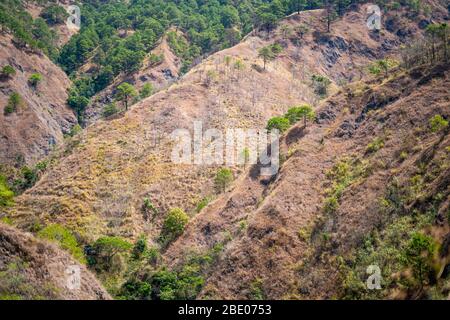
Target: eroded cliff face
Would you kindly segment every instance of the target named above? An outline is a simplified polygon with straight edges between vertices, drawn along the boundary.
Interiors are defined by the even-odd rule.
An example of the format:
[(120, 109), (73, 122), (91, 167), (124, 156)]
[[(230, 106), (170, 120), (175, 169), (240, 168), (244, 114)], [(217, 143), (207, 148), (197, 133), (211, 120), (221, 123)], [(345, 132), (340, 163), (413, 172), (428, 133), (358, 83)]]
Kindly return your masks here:
[[(52, 299), (83, 300), (103, 300), (110, 299), (109, 295), (102, 287), (91, 272), (56, 245), (37, 239), (33, 235), (22, 232), (7, 225), (0, 223), (0, 299)], [(72, 282), (68, 282), (73, 276), (78, 277)], [(73, 270), (77, 274), (72, 274)]]
[[(46, 155), (58, 144), (62, 143), (64, 134), (69, 132), (71, 128), (77, 121), (73, 111), (66, 105), (67, 95), (67, 90), (70, 86), (70, 81), (63, 71), (42, 54), (30, 52), (16, 47), (9, 35), (0, 35), (0, 66), (10, 65), (16, 70), (16, 74), (9, 77), (3, 77), (0, 81), (0, 162), (5, 164), (14, 165), (33, 164)], [(8, 103), (8, 98), (15, 92), (20, 95), (21, 101), (16, 111), (8, 114), (4, 111)], [(34, 88), (28, 81), (29, 77), (35, 73), (42, 75), (42, 81)]]

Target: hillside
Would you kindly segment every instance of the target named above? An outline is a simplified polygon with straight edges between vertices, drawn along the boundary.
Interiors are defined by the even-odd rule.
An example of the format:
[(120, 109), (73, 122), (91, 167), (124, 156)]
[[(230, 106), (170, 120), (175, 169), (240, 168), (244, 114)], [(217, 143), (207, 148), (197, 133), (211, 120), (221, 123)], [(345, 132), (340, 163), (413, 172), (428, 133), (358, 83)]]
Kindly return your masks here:
[[(306, 128), (298, 125), (285, 134), (283, 142), (285, 161), (274, 182), (266, 187), (252, 170), (237, 184), (232, 192), (209, 207), (193, 220), (183, 235), (170, 247), (165, 256), (169, 264), (185, 263), (183, 257), (194, 249), (203, 252), (218, 243), (226, 243), (219, 262), (211, 269), (200, 297), (223, 299), (245, 299), (256, 298), (252, 288), (256, 283), (261, 295), (268, 299), (323, 299), (342, 298), (344, 293), (354, 294), (353, 299), (365, 291), (358, 279), (365, 274), (356, 260), (357, 250), (363, 250), (366, 241), (378, 241), (378, 247), (391, 240), (383, 238), (385, 230), (396, 225), (395, 236), (405, 241), (414, 230), (426, 229), (442, 247), (448, 246), (449, 174), (449, 141), (448, 130), (436, 134), (429, 130), (429, 120), (438, 113), (448, 119), (450, 102), (448, 92), (450, 71), (448, 64), (438, 66), (431, 70), (421, 68), (397, 75), (386, 81), (369, 84), (364, 92), (356, 93), (353, 86), (332, 97), (319, 109), (317, 123)], [(389, 252), (380, 252), (386, 263), (383, 270), (389, 288), (377, 297), (389, 297), (397, 288), (406, 298), (407, 290), (389, 277)], [(336, 206), (329, 210), (330, 188), (339, 188), (332, 181), (343, 184)], [(391, 202), (389, 184), (402, 195), (400, 204)], [(378, 152), (368, 148), (375, 138), (381, 139), (383, 145)], [(444, 298), (448, 297), (448, 280), (442, 279)], [(444, 267), (449, 257), (447, 248), (443, 259), (439, 268)], [(401, 219), (405, 220), (406, 230), (396, 224)], [(431, 203), (426, 199), (434, 198), (439, 193), (439, 199)], [(347, 276), (354, 276), (353, 283), (348, 283)]]
[[(211, 195), (216, 167), (178, 166), (170, 162), (171, 142), (168, 134), (177, 128), (191, 129), (194, 119), (202, 119), (204, 128), (238, 127), (243, 128), (263, 128), (270, 117), (286, 111), (288, 107), (305, 102), (314, 103), (319, 100), (312, 87), (310, 77), (314, 74), (323, 74), (336, 82), (345, 75), (350, 78), (358, 75), (349, 71), (351, 66), (367, 66), (370, 60), (385, 53), (385, 39), (378, 43), (370, 37), (368, 28), (361, 28), (366, 34), (349, 35), (348, 30), (355, 29), (362, 24), (364, 7), (358, 13), (348, 13), (342, 22), (337, 22), (327, 41), (316, 41), (313, 31), (304, 36), (305, 43), (297, 47), (287, 40), (282, 54), (274, 61), (267, 64), (267, 70), (261, 70), (262, 62), (258, 57), (258, 49), (283, 38), (276, 30), (268, 41), (258, 36), (251, 36), (236, 46), (213, 55), (194, 68), (177, 83), (140, 102), (121, 118), (109, 121), (102, 121), (90, 127), (67, 143), (58, 161), (42, 178), (34, 188), (17, 198), (14, 216), (23, 223), (30, 223), (29, 217), (47, 222), (55, 221), (70, 225), (91, 238), (105, 233), (133, 237), (144, 231), (150, 235), (157, 235), (166, 211), (173, 207), (182, 207), (188, 212), (193, 210), (201, 199)], [(301, 13), (302, 17), (293, 16), (286, 19), (287, 24), (309, 23), (311, 28), (324, 28), (321, 10)], [(140, 207), (146, 197), (150, 198), (161, 213), (153, 223), (145, 223)], [(330, 68), (325, 63), (331, 51), (341, 56)], [(397, 35), (388, 33), (386, 37), (399, 42)], [(296, 54), (300, 57), (308, 57), (308, 61), (293, 59)], [(232, 57), (229, 66), (225, 61), (226, 56)], [(344, 47), (340, 50), (335, 43), (343, 43)], [(243, 67), (235, 68), (237, 60)], [(350, 52), (354, 63), (348, 58)]]
[[(182, 60), (173, 53), (167, 41), (167, 35), (164, 35), (154, 49), (151, 50), (149, 54), (144, 60), (141, 67), (137, 71), (130, 74), (123, 74), (117, 77), (111, 84), (91, 98), (91, 103), (86, 107), (85, 116), (87, 125), (95, 122), (103, 117), (104, 109), (106, 105), (114, 103), (115, 97), (117, 93), (117, 88), (121, 83), (126, 82), (132, 84), (137, 91), (141, 92), (144, 86), (150, 84), (152, 89), (150, 94), (166, 88), (178, 78)], [(116, 108), (121, 109), (120, 105), (116, 104)], [(157, 61), (151, 61), (152, 56)]]
[[(104, 300), (110, 298), (92, 274), (77, 262), (68, 254), (56, 246), (35, 238), (30, 234), (24, 233), (4, 224), (0, 224), (0, 300), (62, 299), (75, 300)], [(80, 267), (80, 287), (71, 290), (68, 286), (69, 268), (75, 266)]]
[[(273, 29), (259, 27), (234, 46), (212, 54), (183, 74), (184, 60), (177, 57), (164, 36), (152, 52), (164, 58), (156, 65), (146, 59), (136, 72), (118, 74), (114, 81), (91, 98), (91, 102), (83, 114), (91, 125), (67, 138), (51, 154), (35, 185), (0, 208), (0, 218), (21, 230), (38, 234), (55, 226), (73, 237), (78, 254), (82, 251), (88, 265), (112, 296), (130, 299), (249, 299), (448, 298), (449, 192), (449, 64), (444, 62), (443, 46), (430, 46), (427, 25), (448, 20), (448, 11), (441, 1), (426, 1), (432, 11), (413, 13), (405, 6), (383, 12), (383, 30), (373, 32), (367, 28), (367, 5), (358, 5), (334, 20), (327, 32), (327, 11), (322, 9), (304, 11), (284, 18)], [(175, 164), (171, 158), (175, 143), (170, 134), (177, 129), (186, 129), (192, 135), (194, 122), (202, 120), (203, 129), (264, 129), (273, 117), (282, 116), (290, 107), (311, 104), (315, 114), (314, 121), (300, 122), (286, 129), (281, 138), (280, 172), (270, 178), (259, 176), (259, 165), (217, 165)], [(112, 102), (118, 85), (126, 80), (138, 89), (151, 82), (159, 91), (111, 117), (101, 117), (104, 106)], [(374, 292), (365, 291), (366, 267), (373, 264), (380, 266), (383, 279), (383, 290)], [(7, 85), (21, 85), (20, 92), (28, 93), (24, 75), (19, 73)], [(42, 91), (41, 98), (54, 102), (68, 97), (56, 92)], [(86, 60), (75, 69), (79, 76), (95, 65)], [(42, 72), (44, 79), (37, 90), (47, 90), (44, 81), (65, 81)], [(220, 184), (224, 166), (231, 168), (229, 180)], [(418, 60), (421, 52), (425, 63), (414, 61), (406, 67), (407, 58)], [(8, 119), (19, 116), (19, 112), (4, 116)], [(12, 142), (9, 148), (18, 148), (19, 142)], [(214, 141), (207, 141), (207, 147), (215, 146)]]
[[(63, 140), (63, 135), (69, 133), (71, 128), (78, 122), (73, 112), (66, 104), (67, 90), (71, 84), (66, 74), (47, 57), (40, 52), (25, 51), (14, 44), (10, 35), (6, 34), (0, 34), (0, 63), (1, 67), (9, 65), (15, 69), (15, 75), (8, 77), (1, 77), (0, 82), (0, 103), (2, 107), (0, 113), (0, 163), (21, 166), (25, 164), (34, 164), (53, 149), (55, 145), (61, 144)], [(11, 96), (16, 91), (20, 97), (15, 111), (7, 114), (5, 109)], [(34, 74), (40, 74), (42, 79), (36, 87), (30, 85), (29, 78)]]

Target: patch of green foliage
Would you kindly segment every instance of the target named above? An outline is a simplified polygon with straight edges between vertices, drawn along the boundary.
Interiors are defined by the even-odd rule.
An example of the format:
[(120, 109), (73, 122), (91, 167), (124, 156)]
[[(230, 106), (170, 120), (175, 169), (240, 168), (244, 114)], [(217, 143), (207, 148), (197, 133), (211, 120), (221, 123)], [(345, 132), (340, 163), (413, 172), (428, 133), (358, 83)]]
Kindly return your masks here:
[(378, 151), (384, 147), (384, 141), (382, 138), (378, 137), (375, 137), (368, 145), (366, 149), (366, 153), (371, 154), (369, 153), (374, 153)]
[(103, 109), (103, 117), (107, 118), (119, 112), (119, 110), (114, 102), (113, 103), (107, 104)]
[(442, 130), (448, 127), (449, 122), (446, 120), (440, 115), (434, 115), (429, 121), (430, 127), (432, 132), (437, 132)]
[(325, 76), (317, 74), (315, 74), (311, 76), (312, 83), (316, 94), (322, 97), (326, 96), (328, 92), (328, 88), (332, 81)]
[(38, 237), (52, 241), (57, 242), (63, 249), (68, 251), (75, 259), (82, 263), (86, 262), (82, 248), (78, 242), (76, 238), (70, 230), (61, 225), (57, 224), (52, 224), (47, 226), (37, 233)]
[(58, 50), (56, 48), (57, 35), (55, 31), (50, 29), (45, 20), (39, 17), (35, 19), (33, 19), (26, 9), (23, 2), (18, 0), (4, 0), (0, 2), (0, 26), (2, 31), (9, 31), (13, 35), (16, 45), (23, 48), (27, 47), (33, 50), (41, 50), (52, 59), (55, 60), (58, 54)]
[(330, 170), (326, 172), (326, 176), (329, 182), (329, 186), (326, 190), (326, 197), (324, 201), (324, 212), (330, 214), (335, 212), (339, 206), (339, 200), (347, 187), (361, 178), (365, 178), (371, 174), (371, 168), (367, 162), (356, 158), (344, 158), (336, 163)]
[(215, 187), (218, 192), (225, 192), (233, 180), (234, 179), (232, 171), (228, 168), (222, 168), (220, 169), (219, 169), (215, 176), (214, 181)]
[(199, 213), (211, 202), (213, 198), (208, 196), (200, 200), (196, 208), (196, 212)]
[(16, 70), (10, 65), (6, 65), (2, 68), (1, 73), (1, 75), (8, 78), (12, 77), (16, 74)]
[(4, 114), (7, 115), (17, 111), (23, 104), (23, 99), (18, 92), (12, 92), (8, 99), (8, 102), (4, 109)]
[(174, 240), (182, 234), (189, 220), (188, 216), (182, 209), (178, 208), (172, 208), (169, 212), (164, 221), (163, 226), (160, 237), (161, 242), (166, 245)]
[(286, 130), (290, 128), (290, 123), (288, 119), (284, 117), (280, 116), (278, 117), (274, 117), (270, 119), (269, 120), (266, 128), (267, 128), (268, 131), (273, 131), (271, 130), (276, 129), (281, 132), (285, 132)]
[(14, 193), (10, 188), (8, 184), (7, 180), (4, 176), (0, 175), (0, 207), (4, 207), (9, 206), (13, 204)]
[(203, 287), (205, 282), (204, 277), (210, 267), (214, 264), (223, 248), (223, 244), (217, 244), (203, 254), (195, 253), (189, 254), (185, 261), (175, 269), (171, 270), (163, 266), (156, 269), (145, 272), (137, 271), (124, 283), (119, 293), (119, 298), (125, 299), (142, 300), (190, 300), (195, 299)]
[(42, 81), (42, 75), (38, 73), (34, 73), (29, 77), (28, 81), (29, 83), (32, 87), (36, 88), (38, 84)]

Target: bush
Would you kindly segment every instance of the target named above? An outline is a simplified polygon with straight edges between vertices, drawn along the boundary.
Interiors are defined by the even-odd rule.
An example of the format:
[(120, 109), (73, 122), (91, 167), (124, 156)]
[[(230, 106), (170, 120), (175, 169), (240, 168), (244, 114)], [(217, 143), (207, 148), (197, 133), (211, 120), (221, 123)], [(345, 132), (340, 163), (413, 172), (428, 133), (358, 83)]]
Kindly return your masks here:
[(13, 92), (10, 96), (8, 100), (8, 102), (5, 108), (4, 109), (4, 114), (7, 115), (17, 111), (19, 107), (23, 105), (23, 100), (19, 93), (15, 92)]
[(103, 110), (103, 117), (107, 118), (115, 114), (119, 111), (115, 103), (111, 103), (106, 105)]
[(145, 236), (143, 235), (139, 237), (134, 246), (133, 249), (132, 254), (133, 252), (133, 258), (137, 259), (141, 258), (144, 253), (146, 253), (147, 249), (147, 240)]
[(436, 132), (440, 131), (445, 128), (448, 127), (448, 121), (444, 119), (441, 115), (434, 115), (429, 121), (430, 127), (432, 132)]
[(161, 235), (161, 239), (165, 245), (166, 244), (174, 240), (182, 234), (189, 219), (188, 215), (180, 208), (174, 208), (169, 211), (167, 216), (164, 221), (162, 230)]
[(81, 132), (82, 131), (82, 127), (78, 124), (77, 124), (73, 126), (70, 131), (69, 136), (73, 137), (74, 136)]
[(270, 119), (269, 120), (266, 129), (269, 131), (276, 129), (282, 132), (286, 131), (290, 126), (290, 121), (284, 117), (274, 117)]
[(233, 180), (233, 174), (231, 170), (227, 168), (223, 168), (218, 171), (214, 180), (216, 190), (219, 192), (225, 192), (228, 186), (230, 185)]
[(13, 203), (14, 192), (9, 188), (6, 178), (0, 175), (0, 207), (3, 207), (12, 205)]
[(52, 241), (56, 242), (64, 249), (71, 253), (73, 257), (82, 263), (86, 263), (84, 255), (83, 250), (78, 243), (75, 237), (71, 232), (71, 231), (61, 225), (57, 224), (53, 224), (45, 227), (45, 228), (38, 232), (38, 237)]
[(42, 75), (38, 73), (35, 73), (31, 75), (28, 80), (29, 84), (34, 88), (36, 88), (38, 84), (42, 81)]
[(196, 210), (197, 213), (199, 213), (209, 204), (212, 199), (211, 197), (206, 197), (201, 200), (200, 201), (197, 205)]
[(152, 87), (151, 83), (145, 83), (141, 89), (140, 94), (140, 98), (143, 99), (149, 97), (153, 92), (153, 85)]
[(320, 75), (315, 75), (317, 74), (313, 75), (312, 74), (311, 81), (312, 79), (314, 89), (316, 94), (320, 96), (324, 96), (327, 94), (329, 85), (331, 84), (331, 82), (327, 77)]
[(384, 142), (382, 138), (377, 137), (370, 143), (368, 145), (366, 149), (366, 153), (374, 153), (380, 150), (380, 149), (384, 147)]
[(9, 65), (7, 65), (3, 67), (1, 72), (2, 76), (7, 77), (11, 77), (15, 75), (16, 73), (15, 69), (11, 66)]
[(158, 214), (158, 210), (154, 205), (149, 198), (144, 198), (144, 202), (142, 208), (142, 210), (144, 214), (144, 218), (147, 219), (148, 219), (150, 213), (152, 213), (153, 217), (157, 215)]

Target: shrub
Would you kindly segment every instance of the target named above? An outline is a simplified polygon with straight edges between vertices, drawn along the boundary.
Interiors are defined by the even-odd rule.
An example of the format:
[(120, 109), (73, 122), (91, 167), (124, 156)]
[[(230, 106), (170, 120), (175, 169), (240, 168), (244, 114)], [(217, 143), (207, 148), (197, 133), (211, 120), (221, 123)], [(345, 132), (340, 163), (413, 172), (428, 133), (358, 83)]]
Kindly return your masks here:
[(149, 56), (149, 61), (151, 65), (156, 65), (160, 64), (163, 60), (164, 58), (162, 54), (161, 55), (157, 55), (153, 53), (152, 52)]
[(264, 300), (265, 297), (263, 287), (263, 283), (262, 279), (258, 278), (251, 282), (250, 287), (251, 299), (254, 300)]
[(143, 235), (141, 236), (140, 236), (134, 245), (132, 253), (133, 253), (133, 258), (137, 259), (141, 258), (144, 253), (146, 253), (147, 249), (147, 240), (145, 236)]
[(402, 160), (402, 162), (405, 161), (408, 157), (408, 153), (406, 151), (402, 151), (399, 156), (401, 162)]
[(107, 118), (115, 114), (119, 111), (115, 103), (110, 103), (105, 106), (103, 110), (103, 117)]
[(10, 78), (9, 77), (15, 76), (14, 75), (16, 74), (16, 70), (11, 66), (9, 65), (7, 65), (3, 67), (1, 72), (2, 76)]
[(204, 197), (203, 199), (199, 201), (196, 208), (196, 212), (199, 213), (209, 204), (212, 199), (211, 197)]
[(144, 214), (144, 218), (147, 219), (148, 219), (149, 214), (152, 213), (153, 216), (155, 216), (158, 214), (158, 210), (154, 205), (149, 198), (144, 198), (143, 207), (142, 205), (142, 210)]
[(215, 186), (217, 191), (220, 192), (225, 192), (227, 188), (231, 183), (233, 180), (233, 175), (232, 171), (228, 168), (223, 168), (218, 171), (214, 180)]
[(69, 136), (73, 137), (74, 136), (81, 132), (82, 131), (82, 127), (78, 124), (77, 124), (73, 126), (70, 131)]
[(0, 207), (3, 207), (12, 205), (13, 203), (14, 192), (9, 188), (6, 178), (0, 175)]
[(448, 121), (444, 119), (441, 115), (434, 115), (429, 121), (430, 127), (432, 132), (436, 132), (440, 131), (445, 128), (448, 127)]
[(427, 274), (431, 271), (431, 267), (429, 261), (433, 254), (435, 246), (433, 239), (429, 236), (417, 232), (413, 233), (407, 246), (405, 250), (405, 256), (407, 264), (413, 268), (414, 275), (419, 281), (422, 286), (423, 282), (426, 278)]
[(327, 94), (329, 85), (331, 84), (331, 81), (326, 77), (321, 75), (313, 74), (311, 78), (313, 85), (315, 93), (320, 96), (324, 96)]
[(274, 117), (270, 119), (269, 120), (266, 129), (269, 131), (276, 129), (282, 132), (286, 131), (290, 126), (290, 121), (284, 117)]
[(15, 92), (13, 92), (10, 96), (8, 100), (8, 102), (4, 110), (4, 114), (7, 115), (17, 111), (20, 106), (23, 105), (23, 100), (19, 93)]
[(29, 84), (34, 88), (36, 88), (38, 84), (42, 81), (42, 75), (38, 73), (35, 73), (31, 75), (28, 80)]
[(169, 211), (167, 216), (164, 221), (162, 230), (161, 235), (161, 240), (166, 244), (174, 240), (182, 234), (189, 219), (188, 215), (180, 208), (174, 208)]
[(61, 225), (57, 224), (52, 224), (45, 227), (45, 228), (38, 232), (38, 237), (52, 241), (56, 242), (64, 249), (71, 253), (74, 258), (83, 263), (85, 263), (85, 258), (83, 252), (83, 250), (78, 243), (77, 240), (70, 230)]
[(370, 143), (369, 143), (366, 149), (366, 153), (374, 153), (378, 151), (382, 148), (384, 147), (384, 142), (382, 138), (378, 137), (377, 137)]
[(143, 99), (149, 97), (153, 92), (153, 85), (152, 87), (151, 83), (145, 83), (141, 89), (140, 94), (140, 98)]

